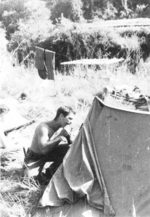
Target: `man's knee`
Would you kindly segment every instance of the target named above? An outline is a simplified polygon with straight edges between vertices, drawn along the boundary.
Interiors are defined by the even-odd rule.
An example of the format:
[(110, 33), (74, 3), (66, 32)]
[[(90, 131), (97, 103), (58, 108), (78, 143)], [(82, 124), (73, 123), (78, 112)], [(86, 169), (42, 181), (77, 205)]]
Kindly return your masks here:
[(66, 146), (66, 144), (62, 144), (58, 146), (57, 149), (57, 153), (61, 155), (65, 155), (69, 149), (68, 143)]

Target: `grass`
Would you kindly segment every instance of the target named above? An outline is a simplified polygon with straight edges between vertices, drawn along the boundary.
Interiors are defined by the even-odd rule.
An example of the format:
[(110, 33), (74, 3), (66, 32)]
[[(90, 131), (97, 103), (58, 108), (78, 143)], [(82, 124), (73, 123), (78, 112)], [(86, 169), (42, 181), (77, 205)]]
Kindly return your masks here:
[[(38, 185), (33, 179), (22, 179), (22, 180), (18, 178), (18, 180), (13, 179), (12, 173), (11, 175), (11, 179), (9, 178), (2, 180), (1, 181), (2, 183), (0, 195), (0, 200), (2, 209), (1, 210), (1, 216), (15, 216), (13, 217), (20, 216), (33, 215), (39, 199), (43, 190), (44, 190), (42, 186)], [(19, 178), (19, 173), (17, 169), (18, 175)]]
[[(27, 69), (22, 66), (13, 67), (11, 63), (11, 57), (4, 51), (2, 57), (2, 62), (0, 70), (0, 83), (1, 99), (9, 98), (10, 102), (15, 105), (20, 113), (24, 116), (35, 120), (35, 124), (12, 132), (8, 134), (7, 138), (11, 142), (13, 149), (1, 151), (1, 172), (0, 193), (1, 215), (3, 217), (8, 217), (31, 216), (33, 214), (39, 199), (43, 191), (45, 186), (38, 185), (33, 179), (25, 178), (23, 176), (22, 166), (23, 162), (23, 157), (22, 146), (29, 146), (31, 141), (35, 126), (41, 121), (53, 118), (55, 114), (56, 109), (63, 104), (72, 106), (76, 113), (73, 124), (73, 132), (76, 134), (81, 124), (84, 120), (92, 103), (92, 101), (97, 92), (102, 91), (105, 86), (113, 88), (119, 85), (127, 85), (131, 87), (138, 86), (142, 89), (143, 93), (149, 95), (150, 91), (150, 73), (149, 75), (150, 62), (144, 63), (141, 62), (136, 75), (131, 74), (128, 70), (126, 63), (125, 63), (118, 67), (101, 67), (101, 69), (97, 69), (93, 67), (89, 68), (75, 68), (74, 70), (70, 69), (70, 75), (64, 75), (57, 73), (55, 78), (55, 82), (51, 81), (42, 81), (37, 74), (37, 71), (34, 67)], [(20, 96), (22, 92), (26, 93), (26, 99), (21, 101)]]

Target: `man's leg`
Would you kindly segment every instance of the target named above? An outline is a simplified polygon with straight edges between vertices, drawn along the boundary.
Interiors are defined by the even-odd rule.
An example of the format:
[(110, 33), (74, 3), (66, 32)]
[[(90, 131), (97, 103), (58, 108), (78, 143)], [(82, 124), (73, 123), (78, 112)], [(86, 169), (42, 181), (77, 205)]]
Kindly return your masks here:
[(61, 161), (62, 162), (64, 157), (65, 157), (66, 154), (69, 149), (69, 148), (68, 144), (62, 144), (60, 145), (59, 145), (50, 153), (49, 158), (50, 160), (55, 162), (56, 161)]
[(46, 163), (45, 159), (46, 160), (43, 155), (39, 155), (33, 152), (32, 150), (28, 149), (26, 153), (25, 151), (24, 166), (24, 170), (26, 167), (26, 171), (29, 177), (34, 177), (34, 178), (38, 177), (41, 173), (44, 165)]
[(63, 161), (64, 158), (66, 154), (69, 149), (69, 148), (68, 144), (62, 144), (58, 146), (57, 146), (49, 155), (48, 157), (50, 161), (53, 161), (53, 164), (49, 167), (51, 168), (48, 168), (46, 172), (46, 176), (50, 176), (49, 177), (53, 175), (56, 171)]

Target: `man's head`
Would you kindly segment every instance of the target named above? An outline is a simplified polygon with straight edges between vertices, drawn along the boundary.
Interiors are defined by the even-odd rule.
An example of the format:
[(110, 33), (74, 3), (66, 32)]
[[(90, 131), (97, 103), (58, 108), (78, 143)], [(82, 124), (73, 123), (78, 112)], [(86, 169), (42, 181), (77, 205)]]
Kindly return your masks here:
[(57, 113), (56, 111), (56, 115), (54, 119), (54, 120), (58, 120), (59, 119), (61, 123), (61, 126), (64, 127), (67, 125), (71, 124), (73, 118), (72, 116), (72, 112), (73, 114), (72, 108), (65, 106), (66, 107), (62, 107), (58, 108)]

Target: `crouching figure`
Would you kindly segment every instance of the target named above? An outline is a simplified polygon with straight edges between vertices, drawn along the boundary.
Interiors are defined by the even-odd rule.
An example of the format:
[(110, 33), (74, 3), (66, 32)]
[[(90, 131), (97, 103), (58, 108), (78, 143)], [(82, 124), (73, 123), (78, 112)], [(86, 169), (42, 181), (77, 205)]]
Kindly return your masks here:
[[(68, 107), (60, 107), (57, 111), (54, 119), (50, 121), (43, 122), (38, 125), (35, 130), (30, 148), (25, 153), (24, 166), (25, 164), (26, 169), (30, 175), (30, 176), (34, 176), (39, 182), (45, 181), (45, 184), (47, 184), (54, 173), (62, 162), (64, 157), (66, 154), (70, 146), (71, 142), (70, 136), (66, 130), (65, 131), (64, 127), (71, 124), (72, 123), (73, 115), (72, 109)], [(49, 164), (48, 168), (44, 171), (44, 165), (49, 162)]]

